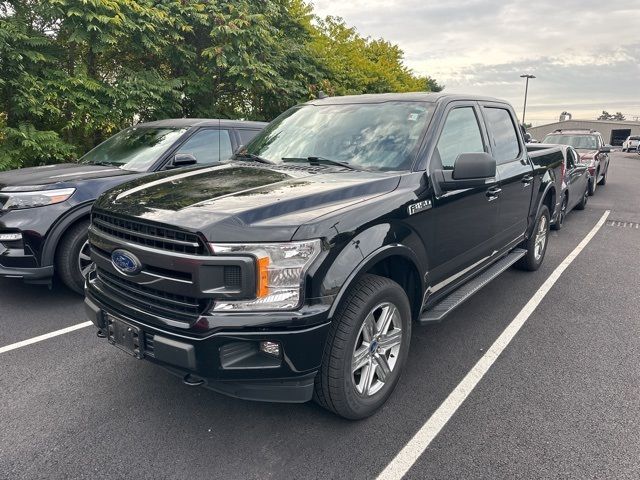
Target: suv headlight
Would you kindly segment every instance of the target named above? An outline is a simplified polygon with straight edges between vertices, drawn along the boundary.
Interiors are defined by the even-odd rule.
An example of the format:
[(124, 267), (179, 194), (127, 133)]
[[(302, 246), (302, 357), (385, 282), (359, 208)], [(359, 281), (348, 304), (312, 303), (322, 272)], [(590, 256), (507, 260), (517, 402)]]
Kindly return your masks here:
[(29, 191), (0, 191), (0, 210), (6, 210), (23, 209), (50, 205), (63, 202), (69, 199), (75, 191), (75, 188), (64, 188), (64, 189)]
[(251, 300), (231, 301), (222, 300), (215, 303), (213, 311), (272, 310), (292, 310), (299, 306), (301, 299), (304, 275), (312, 262), (317, 258), (321, 251), (321, 241), (317, 239), (309, 241), (262, 244), (210, 244), (215, 254), (246, 254), (255, 257), (257, 274), (256, 283), (256, 298)]

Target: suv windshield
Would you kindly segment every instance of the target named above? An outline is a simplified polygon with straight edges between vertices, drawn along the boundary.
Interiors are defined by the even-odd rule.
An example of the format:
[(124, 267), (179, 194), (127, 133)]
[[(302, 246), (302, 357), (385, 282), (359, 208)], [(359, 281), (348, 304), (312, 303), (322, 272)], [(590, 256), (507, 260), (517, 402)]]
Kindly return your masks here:
[(305, 105), (292, 108), (276, 119), (246, 147), (246, 153), (274, 163), (282, 163), (283, 159), (303, 161), (310, 158), (318, 159), (376, 170), (406, 170), (411, 168), (420, 136), (426, 127), (431, 108), (430, 102), (398, 102), (310, 105)]
[(185, 133), (186, 129), (171, 128), (165, 127), (160, 128), (138, 127), (130, 127), (109, 138), (81, 158), (80, 162), (85, 164), (108, 165), (114, 165), (126, 170), (143, 172), (148, 170), (158, 159), (181, 135)]
[(545, 137), (542, 143), (549, 144), (557, 144), (568, 145), (578, 149), (585, 149), (594, 150), (598, 148), (597, 143), (597, 137), (593, 135), (571, 135), (553, 134)]

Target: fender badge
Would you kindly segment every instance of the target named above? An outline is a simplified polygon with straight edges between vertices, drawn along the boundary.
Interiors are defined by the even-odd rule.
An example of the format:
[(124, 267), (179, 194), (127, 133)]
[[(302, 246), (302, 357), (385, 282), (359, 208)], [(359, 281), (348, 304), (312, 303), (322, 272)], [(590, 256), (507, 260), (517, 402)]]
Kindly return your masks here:
[(423, 211), (430, 209), (432, 207), (432, 203), (431, 200), (424, 200), (426, 201), (421, 201), (410, 205), (407, 207), (408, 215), (410, 216), (420, 212)]

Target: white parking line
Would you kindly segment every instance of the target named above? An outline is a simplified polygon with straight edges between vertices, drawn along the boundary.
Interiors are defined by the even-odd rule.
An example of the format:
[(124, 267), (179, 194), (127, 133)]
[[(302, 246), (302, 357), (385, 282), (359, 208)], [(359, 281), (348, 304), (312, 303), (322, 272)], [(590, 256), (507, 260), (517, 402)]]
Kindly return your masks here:
[(10, 351), (39, 342), (51, 338), (61, 335), (93, 325), (90, 321), (85, 322), (68, 327), (55, 331), (25, 340), (9, 345), (0, 348), (0, 354)]
[(400, 480), (416, 462), (474, 389), (502, 352), (506, 348), (562, 274), (592, 239), (605, 222), (610, 212), (608, 209), (589, 233), (553, 272), (487, 351), (474, 366), (414, 436), (378, 476), (376, 480)]

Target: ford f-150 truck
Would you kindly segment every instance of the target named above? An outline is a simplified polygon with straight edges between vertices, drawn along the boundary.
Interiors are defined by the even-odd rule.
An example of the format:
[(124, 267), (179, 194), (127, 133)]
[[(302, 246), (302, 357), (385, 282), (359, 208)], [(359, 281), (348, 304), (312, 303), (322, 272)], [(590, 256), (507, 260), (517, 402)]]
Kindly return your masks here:
[(556, 187), (563, 156), (555, 149), (528, 154), (512, 106), (500, 100), (462, 95), (411, 93), (337, 97), (311, 101), (284, 112), (232, 159), (198, 171), (166, 172), (118, 186), (99, 198), (93, 209), (89, 236), (94, 267), (86, 277), (86, 311), (102, 338), (137, 358), (149, 360), (180, 376), (188, 385), (202, 385), (231, 396), (262, 401), (303, 402), (311, 400), (348, 419), (370, 416), (393, 392), (407, 359), (413, 325), (438, 321), (512, 264), (535, 271), (544, 260), (551, 217), (557, 207)]

